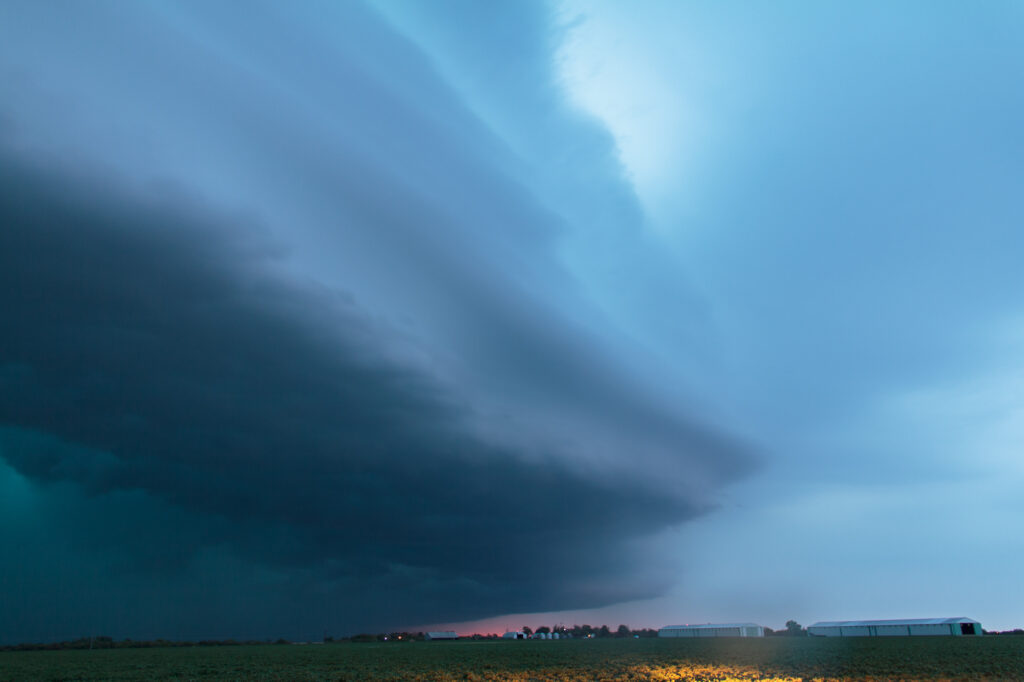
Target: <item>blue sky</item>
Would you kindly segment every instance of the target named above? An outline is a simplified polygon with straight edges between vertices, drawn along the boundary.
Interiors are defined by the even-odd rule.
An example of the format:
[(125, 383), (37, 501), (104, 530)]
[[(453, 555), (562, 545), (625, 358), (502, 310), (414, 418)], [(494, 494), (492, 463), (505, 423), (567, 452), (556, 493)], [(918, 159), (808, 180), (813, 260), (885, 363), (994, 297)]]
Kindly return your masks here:
[(233, 2), (45, 4), (13, 1), (0, 8), (0, 144), (3, 160), (3, 293), (9, 331), (0, 345), (0, 539), (17, 550), (0, 559), (0, 578), (17, 594), (0, 631), (2, 641), (68, 638), (92, 631), (126, 637), (295, 637), (449, 623), (464, 629), (502, 624), (760, 621), (969, 616), (991, 629), (1016, 628), (1024, 599), (1015, 568), (1021, 564), (1024, 313), (1023, 126), (1024, 13), (1018, 3), (624, 3), (558, 2), (251, 3), (243, 13)]

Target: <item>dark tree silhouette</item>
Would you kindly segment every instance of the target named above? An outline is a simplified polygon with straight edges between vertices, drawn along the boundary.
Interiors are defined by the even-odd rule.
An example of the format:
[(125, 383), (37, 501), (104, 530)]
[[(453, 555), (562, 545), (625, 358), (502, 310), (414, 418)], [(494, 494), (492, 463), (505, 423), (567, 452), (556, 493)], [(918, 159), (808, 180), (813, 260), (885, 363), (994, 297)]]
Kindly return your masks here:
[(806, 631), (797, 621), (793, 620), (786, 621), (786, 630), (788, 635), (797, 636), (805, 635)]

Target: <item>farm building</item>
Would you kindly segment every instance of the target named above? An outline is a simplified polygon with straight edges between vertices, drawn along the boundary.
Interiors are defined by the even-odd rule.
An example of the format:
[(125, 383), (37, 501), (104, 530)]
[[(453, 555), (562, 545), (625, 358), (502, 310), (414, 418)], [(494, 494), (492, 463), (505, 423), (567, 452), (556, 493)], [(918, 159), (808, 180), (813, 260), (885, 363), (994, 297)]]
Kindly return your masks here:
[(693, 625), (672, 625), (661, 628), (658, 633), (658, 637), (764, 637), (764, 628), (754, 623), (708, 624)]
[(438, 631), (436, 632), (429, 632), (425, 633), (425, 639), (429, 641), (432, 640), (454, 640), (458, 638), (456, 631)]
[(837, 637), (902, 636), (945, 636), (982, 635), (982, 628), (979, 622), (966, 618), (937, 618), (929, 619), (878, 620), (818, 622), (808, 627), (808, 634), (816, 636)]
[(525, 639), (527, 638), (526, 634), (522, 631), (506, 631), (502, 636), (502, 638), (509, 639)]

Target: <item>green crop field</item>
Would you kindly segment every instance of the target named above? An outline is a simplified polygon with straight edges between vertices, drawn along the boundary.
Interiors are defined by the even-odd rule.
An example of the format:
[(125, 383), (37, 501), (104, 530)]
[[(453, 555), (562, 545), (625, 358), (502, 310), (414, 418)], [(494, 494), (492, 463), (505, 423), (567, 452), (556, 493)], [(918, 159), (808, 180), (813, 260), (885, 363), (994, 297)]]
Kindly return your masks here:
[(407, 643), (238, 646), (92, 650), (0, 652), (0, 680), (364, 680), (699, 680), (703, 681), (754, 680), (1024, 680), (1024, 637), (1007, 636), (974, 638), (882, 638), (860, 639), (774, 638), (744, 640), (701, 640), (625, 639), (597, 640), (415, 642)]

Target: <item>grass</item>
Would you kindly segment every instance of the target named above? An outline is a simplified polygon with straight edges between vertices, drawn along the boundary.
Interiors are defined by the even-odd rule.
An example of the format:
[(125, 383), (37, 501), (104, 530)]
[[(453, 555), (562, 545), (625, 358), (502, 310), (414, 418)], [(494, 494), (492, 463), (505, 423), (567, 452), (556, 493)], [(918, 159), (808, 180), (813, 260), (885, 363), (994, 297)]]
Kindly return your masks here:
[(1024, 680), (1024, 637), (894, 638), (846, 639), (788, 638), (697, 640), (633, 639), (550, 641), (483, 641), (251, 646), (11, 652), (0, 652), (0, 680), (450, 680), (679, 680), (708, 681), (765, 680), (777, 682), (803, 680), (847, 681), (858, 680)]

